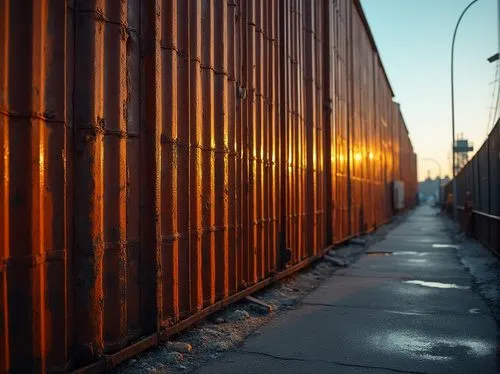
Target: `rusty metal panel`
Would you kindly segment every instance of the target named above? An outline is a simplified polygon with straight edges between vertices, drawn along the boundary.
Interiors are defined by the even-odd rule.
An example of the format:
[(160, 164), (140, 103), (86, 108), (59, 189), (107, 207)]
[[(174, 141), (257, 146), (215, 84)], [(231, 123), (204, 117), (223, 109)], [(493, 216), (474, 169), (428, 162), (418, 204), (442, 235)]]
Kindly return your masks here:
[(322, 45), (323, 61), (322, 72), (323, 76), (322, 80), (323, 86), (323, 105), (319, 107), (319, 115), (323, 115), (324, 139), (322, 156), (321, 158), (322, 168), (325, 175), (324, 193), (325, 227), (325, 245), (331, 245), (334, 243), (335, 227), (334, 228), (335, 216), (335, 203), (334, 192), (336, 188), (336, 170), (335, 166), (336, 146), (335, 121), (334, 113), (335, 85), (336, 81), (335, 79), (334, 60), (335, 56), (334, 9), (334, 5), (332, 0), (324, 0), (323, 5), (323, 13), (318, 22), (322, 25), (323, 31), (323, 41)]
[(8, 288), (7, 277), (7, 264), (10, 253), (9, 225), (10, 207), (9, 200), (10, 196), (9, 179), (10, 172), (9, 167), (10, 163), (9, 156), (9, 123), (8, 100), (9, 96), (7, 91), (9, 78), (7, 74), (9, 61), (8, 59), (9, 51), (9, 24), (10, 16), (8, 3), (4, 1), (0, 5), (0, 371), (3, 372), (10, 370), (10, 353), (9, 310)]
[[(284, 99), (287, 109), (284, 120), (286, 124), (286, 141), (284, 142), (286, 149), (286, 163), (287, 167), (286, 180), (286, 188), (287, 204), (285, 208), (287, 216), (287, 236), (286, 241), (287, 247), (292, 249), (292, 261), (297, 262), (301, 244), (300, 235), (302, 234), (301, 221), (299, 202), (297, 195), (297, 189), (303, 185), (299, 179), (298, 153), (301, 148), (301, 142), (299, 138), (298, 125), (298, 101), (296, 97), (299, 91), (297, 86), (298, 64), (297, 45), (300, 41), (297, 34), (297, 29), (300, 24), (298, 21), (298, 0), (291, 0), (284, 4), (285, 31), (286, 39), (284, 47), (286, 50), (286, 64), (284, 68), (286, 72), (285, 82), (286, 86)], [(292, 243), (293, 247), (289, 246)]]
[(352, 56), (352, 100), (351, 105), (353, 114), (350, 139), (351, 201), (351, 234), (356, 234), (370, 230), (376, 225), (373, 193), (376, 188), (376, 184), (374, 172), (375, 154), (379, 146), (376, 130), (374, 94), (375, 76), (373, 61), (375, 53), (368, 35), (365, 31), (359, 8), (353, 6), (351, 14), (351, 24), (352, 41), (350, 45)]
[[(2, 23), (0, 27), (0, 176), (0, 301), (0, 371), (42, 371), (65, 366), (68, 356), (68, 344), (71, 339), (66, 318), (71, 311), (65, 307), (69, 286), (67, 265), (71, 215), (66, 196), (70, 184), (67, 159), (70, 158), (71, 126), (66, 109), (66, 85), (71, 72), (66, 67), (66, 54), (70, 52), (65, 41), (67, 27), (66, 4), (39, 2), (1, 2), (0, 9)], [(60, 346), (56, 351), (52, 346)]]
[[(75, 317), (79, 322), (75, 327), (75, 366), (90, 363), (105, 353), (118, 351), (127, 345), (130, 340), (156, 328), (155, 319), (145, 315), (155, 313), (155, 309), (140, 310), (136, 304), (156, 305), (156, 277), (145, 276), (141, 269), (157, 262), (157, 221), (150, 218), (158, 216), (159, 188), (157, 157), (159, 150), (157, 84), (159, 72), (156, 68), (159, 55), (159, 21), (152, 10), (157, 4), (147, 3), (143, 10), (144, 20), (151, 21), (145, 31), (140, 29), (139, 2), (133, 0), (115, 5), (109, 2), (77, 2), (74, 9), (75, 29), (75, 104), (75, 177), (79, 182), (75, 187), (75, 238), (74, 253), (75, 285)], [(144, 65), (150, 67), (144, 77), (145, 82), (155, 82), (154, 88), (148, 91), (147, 105), (140, 110), (140, 58), (139, 33), (143, 33), (145, 43), (151, 47), (144, 55)], [(147, 120), (147, 128), (141, 128), (141, 111)], [(138, 255), (143, 244), (152, 251)], [(148, 192), (142, 203), (144, 187)], [(141, 237), (147, 237), (146, 242), (141, 241)]]
[(394, 165), (392, 149), (393, 145), (392, 132), (392, 115), (393, 111), (392, 106), (392, 96), (389, 85), (386, 79), (382, 69), (381, 63), (379, 58), (377, 58), (378, 94), (378, 109), (381, 125), (382, 139), (383, 175), (383, 180), (385, 193), (384, 206), (384, 221), (389, 219), (392, 215), (392, 193), (391, 182), (393, 179)]
[[(161, 287), (161, 323), (167, 325), (178, 321), (181, 315), (187, 315), (190, 309), (189, 293), (180, 294), (178, 289), (190, 290), (189, 277), (190, 271), (189, 264), (190, 255), (188, 245), (190, 239), (187, 218), (189, 210), (189, 159), (189, 116), (191, 83), (189, 79), (192, 67), (189, 60), (190, 52), (195, 53), (187, 38), (191, 27), (188, 17), (190, 2), (171, 1), (163, 3), (166, 7), (162, 9), (160, 25), (162, 43), (160, 52), (161, 82), (159, 97), (161, 101), (160, 164), (161, 175), (160, 184), (160, 204), (161, 266), (162, 270)], [(193, 18), (200, 15), (196, 10), (196, 5), (193, 5)], [(196, 98), (198, 93), (195, 86), (192, 95)], [(196, 85), (196, 77), (194, 73), (193, 85)], [(170, 196), (167, 201), (163, 196)]]
[(254, 216), (253, 226), (254, 240), (253, 244), (256, 255), (256, 282), (264, 278), (263, 269), (265, 253), (265, 228), (267, 224), (264, 209), (264, 203), (266, 191), (265, 186), (266, 177), (265, 172), (266, 167), (265, 140), (266, 122), (264, 118), (264, 88), (263, 83), (264, 58), (263, 9), (264, 6), (263, 1), (255, 0), (253, 3), (253, 15), (254, 25), (249, 24), (250, 32), (254, 34), (253, 37), (255, 51), (254, 60), (254, 84), (251, 90), (252, 91), (255, 109), (254, 123), (248, 123), (252, 130), (252, 168), (253, 182), (252, 184)]
[(394, 165), (393, 170), (393, 180), (401, 180), (401, 137), (400, 133), (401, 127), (401, 119), (400, 115), (399, 104), (395, 103), (393, 104), (392, 127), (392, 148)]
[(125, 254), (127, 267), (125, 271), (126, 275), (127, 296), (125, 300), (126, 304), (126, 315), (127, 333), (130, 339), (136, 339), (144, 333), (141, 317), (141, 309), (140, 304), (141, 300), (140, 263), (141, 236), (140, 215), (141, 209), (140, 168), (140, 120), (141, 112), (140, 107), (141, 103), (139, 93), (141, 89), (140, 72), (140, 47), (139, 43), (140, 21), (140, 13), (139, 0), (129, 2), (127, 10), (127, 19), (128, 31), (126, 45), (127, 68), (125, 78), (127, 87), (126, 92), (126, 140), (126, 153), (127, 166), (125, 175), (126, 191), (126, 231)]
[(316, 123), (314, 127), (313, 159), (314, 187), (315, 194), (314, 201), (315, 229), (316, 242), (314, 249), (314, 254), (320, 254), (327, 244), (326, 231), (326, 220), (327, 210), (325, 190), (325, 182), (328, 176), (325, 172), (324, 157), (325, 151), (324, 146), (326, 139), (326, 125), (322, 111), (324, 110), (325, 104), (323, 92), (326, 88), (324, 82), (325, 69), (323, 56), (324, 52), (323, 45), (325, 42), (325, 31), (323, 20), (323, 14), (328, 11), (324, 6), (324, 2), (320, 0), (316, 0), (314, 12), (315, 28), (314, 41), (316, 45), (315, 62), (316, 69), (315, 74), (315, 94), (316, 104), (314, 108), (316, 115)]
[[(201, 278), (203, 307), (215, 302), (215, 188), (214, 184), (215, 174), (215, 152), (216, 148), (215, 139), (215, 73), (213, 69), (214, 63), (214, 1), (202, 2), (201, 19), (201, 35), (202, 39), (201, 46), (201, 76), (202, 94), (201, 98), (202, 106), (201, 138), (202, 180), (201, 196), (202, 206), (201, 246), (202, 274)], [(183, 21), (179, 23), (179, 28), (183, 29), (181, 25)], [(189, 96), (185, 96), (184, 100), (189, 100)], [(185, 18), (189, 17), (186, 12)]]
[[(239, 171), (239, 163), (241, 159), (241, 144), (238, 140), (238, 123), (237, 118), (238, 114), (237, 101), (240, 76), (238, 67), (240, 63), (239, 44), (239, 25), (240, 21), (237, 15), (238, 10), (236, 2), (228, 2), (227, 43), (227, 67), (228, 91), (227, 98), (228, 102), (227, 107), (227, 113), (228, 133), (227, 137), (228, 147), (228, 185), (227, 189), (228, 209), (228, 290), (229, 294), (233, 294), (239, 290), (240, 272), (239, 261), (241, 257), (237, 251), (240, 246), (238, 238), (241, 230), (241, 214), (238, 208), (241, 200), (241, 193), (239, 189), (241, 182)], [(194, 114), (197, 111), (191, 110)]]
[(65, 66), (68, 51), (65, 39), (67, 30), (66, 4), (39, 2), (34, 4), (28, 1), (12, 2), (3, 1), (0, 5), (0, 43), (0, 173), (2, 180), (0, 187), (0, 371), (42, 371), (65, 366), (68, 356), (69, 329), (66, 319), (69, 311), (65, 308), (68, 285), (67, 263), (68, 253), (68, 228), (71, 219), (66, 194), (68, 186), (65, 160), (71, 156), (69, 147), (71, 130), (66, 105), (68, 96)]
[(322, 157), (323, 129), (321, 111), (323, 101), (322, 94), (322, 71), (321, 64), (323, 56), (320, 48), (322, 28), (318, 25), (321, 13), (321, 1), (308, 2), (295, 0), (285, 4), (285, 14), (287, 33), (285, 44), (287, 58), (286, 63), (286, 76), (290, 78), (286, 83), (286, 95), (284, 99), (288, 109), (286, 113), (287, 133), (286, 141), (287, 185), (287, 246), (292, 249), (292, 261), (297, 262), (318, 252), (324, 244), (325, 236), (324, 215), (324, 176), (320, 160)]
[(400, 179), (404, 182), (405, 198), (405, 207), (409, 207), (413, 198), (415, 198), (411, 196), (412, 192), (412, 186), (411, 182), (408, 177), (409, 175), (409, 171), (411, 168), (411, 161), (410, 159), (413, 153), (410, 147), (407, 130), (400, 111), (399, 115), (400, 119), (399, 127), (399, 142), (400, 146), (399, 151), (400, 175)]
[(279, 214), (276, 204), (279, 192), (276, 180), (278, 176), (279, 162), (278, 152), (280, 139), (277, 135), (277, 127), (280, 119), (277, 115), (279, 102), (276, 93), (276, 84), (275, 79), (279, 74), (277, 60), (278, 52), (275, 22), (277, 21), (276, 6), (275, 2), (264, 2), (262, 12), (263, 53), (263, 91), (263, 121), (264, 125), (262, 138), (264, 151), (264, 196), (263, 200), (264, 242), (263, 274), (265, 278), (276, 268), (277, 262), (276, 254), (278, 253), (278, 218)]
[(321, 111), (323, 101), (321, 80), (322, 76), (321, 66), (322, 50), (319, 46), (321, 41), (322, 31), (319, 15), (322, 11), (322, 3), (318, 1), (310, 1), (303, 4), (304, 30), (303, 28), (304, 46), (303, 52), (304, 56), (303, 78), (304, 92), (304, 121), (306, 142), (305, 173), (306, 182), (305, 189), (305, 244), (307, 249), (304, 255), (310, 256), (324, 247), (324, 213), (323, 209), (324, 203), (323, 193), (324, 175), (321, 168), (319, 154), (322, 150), (323, 136), (323, 127)]
[(349, 211), (348, 192), (348, 120), (348, 102), (349, 98), (348, 89), (348, 17), (347, 7), (349, 3), (346, 0), (334, 2), (333, 7), (334, 43), (333, 41), (334, 88), (334, 112), (335, 140), (334, 145), (335, 153), (333, 157), (334, 161), (334, 166), (331, 171), (335, 173), (333, 185), (333, 208), (334, 242), (338, 242), (349, 235), (348, 220)]
[(256, 54), (261, 52), (256, 50), (256, 33), (255, 8), (254, 1), (248, 0), (246, 3), (246, 10), (244, 45), (246, 50), (245, 65), (245, 76), (244, 85), (247, 90), (247, 98), (245, 104), (246, 114), (243, 125), (247, 131), (244, 137), (247, 152), (246, 154), (247, 172), (246, 176), (248, 179), (246, 195), (248, 206), (248, 211), (252, 213), (248, 219), (248, 224), (246, 228), (248, 241), (247, 261), (245, 266), (247, 273), (244, 282), (251, 285), (257, 281), (258, 273), (258, 260), (257, 255), (258, 237), (260, 229), (258, 219), (257, 192), (257, 166), (260, 154), (257, 149), (256, 138), (257, 107), (256, 88), (257, 81), (256, 72)]

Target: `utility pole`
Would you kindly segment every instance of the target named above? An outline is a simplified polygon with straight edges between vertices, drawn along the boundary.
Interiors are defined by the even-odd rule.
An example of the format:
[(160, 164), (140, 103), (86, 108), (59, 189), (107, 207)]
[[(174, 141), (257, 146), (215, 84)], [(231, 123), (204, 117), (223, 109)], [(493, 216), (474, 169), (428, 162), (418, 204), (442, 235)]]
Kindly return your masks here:
[(463, 17), (470, 7), (479, 0), (472, 0), (462, 12), (456, 24), (453, 35), (451, 49), (451, 104), (452, 126), (452, 173), (453, 177), (452, 181), (453, 197), (453, 215), (455, 220), (459, 219), (458, 218), (457, 213), (457, 197), (456, 174), (455, 141), (455, 116), (454, 83), (454, 52), (455, 40), (459, 25)]

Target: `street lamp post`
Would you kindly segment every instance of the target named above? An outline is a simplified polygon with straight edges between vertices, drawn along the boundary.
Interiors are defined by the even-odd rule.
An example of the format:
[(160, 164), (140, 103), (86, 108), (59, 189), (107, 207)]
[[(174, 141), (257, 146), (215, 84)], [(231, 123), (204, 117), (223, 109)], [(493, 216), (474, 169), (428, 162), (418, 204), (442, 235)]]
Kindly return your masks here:
[(468, 10), (472, 5), (479, 0), (473, 0), (463, 11), (460, 16), (455, 27), (453, 35), (451, 51), (451, 99), (452, 121), (452, 172), (453, 180), (452, 178), (453, 200), (453, 209), (454, 219), (457, 220), (457, 199), (456, 176), (456, 170), (455, 147), (455, 114), (454, 91), (454, 48), (457, 31), (460, 23), (463, 17)]
[(440, 163), (436, 160), (432, 158), (423, 158), (422, 161), (429, 161), (433, 162), (437, 165), (438, 169), (438, 177), (442, 176), (441, 175), (441, 167)]

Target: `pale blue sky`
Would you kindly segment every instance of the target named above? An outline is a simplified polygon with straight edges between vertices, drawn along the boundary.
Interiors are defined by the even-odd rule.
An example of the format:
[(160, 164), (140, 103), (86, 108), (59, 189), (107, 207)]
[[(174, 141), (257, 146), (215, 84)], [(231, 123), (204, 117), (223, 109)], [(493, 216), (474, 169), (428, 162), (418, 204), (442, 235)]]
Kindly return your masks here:
[[(431, 162), (421, 161), (425, 157), (436, 158), (440, 163), (444, 174), (451, 174), (451, 118), (450, 63), (451, 43), (454, 27), (462, 10), (469, 4), (471, 0), (362, 0), (362, 4), (395, 94), (395, 100), (400, 103), (415, 150), (418, 155), (419, 179), (425, 178), (429, 169), (433, 178), (437, 173), (437, 167)], [(475, 151), (484, 143), (491, 105), (495, 105), (492, 98), (493, 91), (499, 83), (492, 83), (495, 79), (496, 63), (489, 63), (485, 60), (498, 51), (498, 25), (497, 0), (480, 0), (468, 10), (459, 27), (455, 45), (455, 82), (456, 134), (462, 133), (474, 143)]]

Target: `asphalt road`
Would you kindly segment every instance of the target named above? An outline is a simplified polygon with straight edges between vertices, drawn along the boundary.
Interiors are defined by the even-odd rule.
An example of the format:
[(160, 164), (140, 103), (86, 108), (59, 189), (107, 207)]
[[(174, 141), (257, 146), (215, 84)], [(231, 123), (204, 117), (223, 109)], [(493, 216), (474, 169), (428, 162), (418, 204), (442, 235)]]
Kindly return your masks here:
[[(227, 354), (211, 364), (200, 369), (198, 373), (393, 373), (496, 373), (500, 371), (500, 362), (497, 357), (497, 348), (500, 344), (496, 323), (488, 306), (478, 292), (472, 277), (460, 257), (460, 252), (446, 233), (443, 220), (436, 216), (436, 211), (425, 206), (413, 212), (404, 222), (389, 233), (386, 238), (373, 246), (354, 265), (336, 272), (333, 278), (305, 298), (298, 308), (284, 314), (249, 337), (240, 348)], [(484, 248), (484, 255), (489, 256)]]

